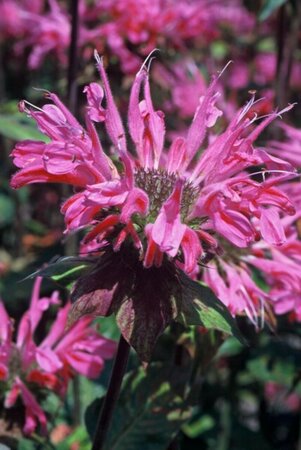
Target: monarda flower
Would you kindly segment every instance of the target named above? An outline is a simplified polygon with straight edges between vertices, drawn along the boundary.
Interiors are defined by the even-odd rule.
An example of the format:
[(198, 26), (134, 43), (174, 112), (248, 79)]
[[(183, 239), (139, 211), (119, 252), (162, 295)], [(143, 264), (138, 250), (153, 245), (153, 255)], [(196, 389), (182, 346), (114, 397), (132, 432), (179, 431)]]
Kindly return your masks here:
[[(16, 405), (19, 398), (25, 409), (25, 422), (23, 426), (23, 434), (32, 434), (38, 426), (44, 435), (47, 431), (47, 417), (39, 402), (46, 397), (47, 392), (53, 392), (61, 397), (65, 395), (69, 381), (77, 373), (92, 378), (98, 377), (104, 366), (104, 360), (113, 356), (116, 343), (103, 337), (91, 327), (92, 318), (87, 316), (82, 318), (70, 328), (66, 330), (67, 319), (70, 303), (59, 309), (57, 316), (48, 333), (41, 342), (37, 343), (34, 334), (45, 312), (50, 306), (59, 304), (58, 292), (54, 292), (50, 297), (40, 297), (41, 278), (37, 278), (34, 286), (29, 308), (22, 317), (14, 340), (13, 322), (9, 317), (2, 302), (0, 302), (0, 396), (4, 402), (4, 415), (9, 417), (9, 410)], [(22, 408), (18, 407), (19, 414), (13, 413), (14, 420), (22, 420), (23, 416)]]
[[(165, 125), (163, 112), (155, 110), (151, 98), (148, 73), (144, 65), (135, 77), (130, 96), (128, 115), (128, 127), (132, 142), (131, 148), (112, 94), (102, 61), (96, 56), (103, 87), (93, 82), (83, 90), (87, 94), (86, 128), (84, 129), (53, 93), (45, 94), (54, 103), (45, 105), (42, 109), (34, 108), (25, 101), (19, 107), (35, 120), (40, 130), (49, 138), (51, 142), (24, 141), (17, 144), (12, 154), (15, 164), (21, 169), (12, 178), (12, 186), (16, 188), (33, 182), (61, 182), (73, 185), (77, 192), (63, 204), (62, 211), (65, 215), (66, 232), (88, 228), (83, 243), (100, 251), (101, 256), (93, 268), (87, 269), (75, 286), (73, 294), (75, 316), (87, 312), (104, 315), (115, 313), (123, 335), (145, 359), (149, 358), (151, 345), (173, 319), (180, 320), (187, 324), (202, 323), (210, 328), (212, 316), (196, 300), (198, 283), (191, 284), (199, 275), (201, 265), (208, 255), (219, 255), (224, 242), (237, 248), (246, 248), (261, 237), (273, 245), (283, 244), (285, 237), (279, 212), (294, 215), (294, 208), (286, 195), (277, 188), (278, 178), (273, 175), (260, 183), (246, 171), (253, 166), (263, 166), (275, 172), (292, 169), (290, 165), (282, 160), (268, 155), (266, 151), (253, 145), (259, 134), (279, 113), (274, 112), (255, 125), (256, 118), (250, 111), (255, 101), (253, 97), (233, 118), (224, 132), (207, 140), (207, 133), (222, 113), (216, 105), (219, 95), (217, 88), (218, 77), (214, 77), (208, 89), (201, 98), (186, 137), (178, 137), (164, 150)], [(112, 159), (105, 154), (93, 124), (102, 122), (113, 145)], [(214, 304), (214, 314), (221, 314), (228, 322), (231, 316), (221, 304), (212, 300), (213, 294), (205, 291)], [(220, 324), (217, 328), (229, 331), (229, 327)]]

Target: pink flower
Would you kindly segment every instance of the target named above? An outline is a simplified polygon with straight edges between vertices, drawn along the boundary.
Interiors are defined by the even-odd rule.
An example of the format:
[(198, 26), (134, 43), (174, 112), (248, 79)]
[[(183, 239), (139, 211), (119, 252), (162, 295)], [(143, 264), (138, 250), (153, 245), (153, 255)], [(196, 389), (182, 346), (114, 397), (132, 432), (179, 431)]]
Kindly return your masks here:
[(247, 88), (249, 81), (250, 76), (248, 64), (245, 61), (241, 60), (237, 60), (233, 65), (229, 67), (229, 74), (227, 82), (231, 89), (235, 90), (245, 88)]
[(68, 313), (70, 309), (70, 303), (60, 310), (55, 321), (46, 337), (37, 348), (36, 357), (41, 367), (47, 372), (54, 373), (62, 371), (64, 373), (79, 373), (90, 378), (97, 378), (104, 365), (104, 359), (111, 358), (115, 350), (115, 343), (101, 337), (96, 331), (89, 327), (91, 323), (91, 317), (85, 317), (79, 321), (66, 331)]
[(30, 32), (30, 27), (28, 22), (28, 18), (30, 14), (40, 14), (42, 10), (43, 6), (44, 0), (1, 0), (0, 5), (0, 36), (7, 38), (15, 37), (19, 38), (23, 37)]
[[(258, 53), (255, 58), (255, 69), (254, 78), (256, 82), (261, 85), (270, 83), (274, 80), (276, 73), (277, 61), (277, 57), (276, 53), (270, 53), (267, 52), (263, 53)], [(298, 88), (300, 84), (301, 64), (294, 60), (292, 68), (291, 80), (291, 85)]]
[(271, 381), (265, 384), (264, 389), (264, 395), (267, 402), (273, 409), (277, 408), (277, 410), (284, 411), (294, 412), (298, 413), (300, 409), (301, 404), (301, 400), (300, 395), (296, 392), (291, 392), (290, 386), (287, 386)]
[[(270, 287), (268, 294), (276, 314), (282, 314), (290, 312), (294, 312), (299, 321), (301, 318), (301, 304), (300, 300), (301, 288), (300, 260), (295, 260), (294, 257), (286, 256), (286, 245), (281, 250), (271, 249), (273, 259), (268, 259), (261, 257), (248, 257), (247, 259), (249, 263), (261, 271)], [(291, 245), (289, 250), (292, 250)]]
[[(255, 23), (253, 15), (245, 9), (239, 1), (233, 0), (226, 2), (219, 1), (210, 2), (203, 0), (192, 1), (186, 0), (168, 0), (163, 2), (156, 0), (149, 2), (145, 0), (106, 0), (91, 8), (89, 17), (106, 17), (105, 21), (91, 31), (91, 36), (95, 43), (96, 48), (100, 39), (105, 42), (113, 54), (118, 56), (123, 71), (133, 73), (139, 69), (140, 60), (136, 55), (144, 56), (150, 52), (154, 47), (165, 47), (185, 50), (188, 43), (194, 40), (200, 47), (200, 36), (202, 36), (202, 43), (206, 44), (219, 36), (223, 26), (237, 33), (248, 32), (253, 29)], [(136, 54), (128, 49), (127, 42), (136, 48)]]
[(55, 54), (61, 64), (67, 64), (67, 58), (66, 50), (68, 47), (70, 39), (70, 21), (67, 14), (56, 0), (48, 0), (49, 7), (49, 11), (26, 11), (25, 19), (27, 25), (27, 29), (22, 40), (18, 41), (14, 47), (17, 54), (23, 53), (26, 48), (32, 48), (28, 60), (28, 64), (31, 70), (40, 67), (46, 55), (51, 54)]
[(213, 260), (204, 272), (204, 280), (208, 285), (228, 308), (233, 315), (246, 315), (258, 330), (262, 325), (264, 320), (264, 311), (266, 307), (266, 303), (269, 297), (263, 290), (258, 287), (252, 279), (252, 274), (247, 265), (234, 259), (227, 262), (221, 258), (215, 264)]
[[(127, 150), (126, 134), (114, 101), (102, 62), (97, 55), (97, 63), (103, 83), (103, 88), (93, 83), (85, 89), (88, 103), (86, 119), (87, 130), (83, 129), (54, 94), (46, 95), (55, 103), (46, 105), (41, 109), (34, 109), (23, 104), (22, 109), (35, 119), (41, 131), (50, 138), (50, 143), (27, 141), (18, 143), (12, 154), (16, 165), (21, 169), (12, 179), (12, 187), (19, 187), (28, 183), (45, 181), (70, 183), (77, 187), (78, 192), (66, 201), (62, 208), (68, 231), (87, 227), (91, 228), (85, 239), (85, 243), (97, 239), (100, 245), (110, 241), (117, 252), (125, 240), (130, 240), (139, 251), (146, 267), (161, 265), (164, 254), (173, 259), (189, 274), (197, 274), (198, 264), (206, 247), (215, 253), (217, 247), (212, 241), (223, 239), (240, 248), (248, 247), (260, 237), (275, 245), (282, 245), (285, 240), (280, 214), (294, 214), (294, 207), (286, 195), (276, 187), (282, 180), (281, 174), (277, 178), (277, 171), (293, 171), (291, 165), (271, 156), (263, 149), (254, 147), (254, 143), (260, 133), (279, 113), (271, 114), (255, 126), (255, 118), (247, 116), (254, 103), (254, 97), (235, 114), (225, 131), (206, 142), (207, 130), (213, 127), (221, 112), (216, 105), (219, 96), (216, 77), (200, 100), (186, 137), (177, 137), (168, 150), (164, 150), (165, 125), (163, 112), (154, 110), (151, 98), (147, 71), (143, 66), (136, 76), (130, 96), (128, 118), (129, 132), (135, 147), (135, 156)], [(103, 123), (113, 145), (115, 156), (122, 162), (123, 170), (119, 169), (104, 153), (98, 138), (92, 121)], [(265, 181), (257, 182), (245, 171), (253, 166), (266, 166), (273, 174)], [(100, 104), (105, 96), (106, 108)]]
[[(159, 0), (107, 0), (90, 2), (86, 1), (79, 2), (79, 44), (83, 57), (90, 58), (92, 48), (97, 48), (100, 53), (107, 49), (120, 61), (123, 73), (136, 73), (143, 58), (155, 47), (183, 50), (191, 45), (192, 39), (197, 46), (206, 45), (221, 34), (224, 27), (235, 33), (248, 33), (253, 29), (255, 22), (254, 17), (242, 4), (239, 0), (229, 0), (226, 4), (220, 0), (212, 2), (205, 0), (167, 0), (163, 2)], [(17, 39), (13, 48), (17, 55), (29, 50), (28, 64), (31, 69), (39, 68), (47, 55), (54, 55), (62, 65), (67, 63), (67, 52), (70, 39), (70, 19), (65, 4), (56, 0), (1, 0), (0, 5), (0, 33), (5, 37), (9, 36)]]
[(33, 433), (36, 429), (37, 425), (40, 424), (42, 434), (47, 434), (47, 420), (46, 415), (33, 395), (30, 391), (17, 375), (16, 376), (11, 389), (7, 395), (5, 401), (4, 406), (7, 408), (14, 406), (18, 397), (21, 396), (25, 407), (25, 424), (23, 430), (24, 434), (29, 435)]
[(276, 156), (281, 157), (285, 156), (286, 160), (288, 161), (296, 167), (301, 167), (301, 152), (300, 148), (301, 142), (301, 130), (287, 124), (281, 123), (280, 125), (284, 132), (286, 138), (284, 142), (278, 141), (271, 141), (269, 144), (269, 151)]
[[(37, 278), (35, 283), (29, 308), (22, 317), (16, 335), (16, 340), (13, 340), (12, 329), (12, 322), (9, 318), (1, 301), (0, 303), (0, 384), (2, 381), (6, 392), (5, 407), (9, 408), (16, 404), (16, 399), (20, 396), (25, 408), (25, 424), (23, 430), (25, 434), (31, 434), (40, 424), (42, 434), (47, 432), (47, 421), (45, 413), (39, 404), (39, 397), (45, 389), (55, 392), (61, 396), (65, 394), (70, 378), (76, 373), (93, 378), (98, 376), (104, 365), (104, 359), (111, 358), (115, 350), (115, 343), (99, 335), (91, 326), (91, 317), (86, 316), (66, 331), (67, 314), (70, 308), (69, 303), (59, 310), (57, 317), (48, 334), (40, 343), (36, 343), (34, 336), (35, 331), (45, 311), (53, 304), (57, 305), (59, 301), (57, 292), (53, 293), (51, 297), (39, 297), (41, 278)], [(30, 391), (34, 387), (34, 393)]]

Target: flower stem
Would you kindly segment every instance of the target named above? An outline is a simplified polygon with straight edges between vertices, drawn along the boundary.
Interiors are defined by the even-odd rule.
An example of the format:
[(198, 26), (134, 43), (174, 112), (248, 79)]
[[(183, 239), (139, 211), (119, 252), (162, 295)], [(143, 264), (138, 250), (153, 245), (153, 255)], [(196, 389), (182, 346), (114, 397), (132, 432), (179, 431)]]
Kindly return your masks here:
[[(76, 113), (77, 99), (77, 84), (76, 80), (78, 61), (78, 50), (79, 6), (79, 0), (71, 0), (70, 3), (71, 27), (69, 52), (68, 59), (67, 84), (67, 99), (69, 108), (74, 115)], [(79, 377), (76, 375), (72, 381), (74, 405), (73, 412), (73, 424), (76, 426), (80, 424), (81, 418), (80, 384)], [(76, 236), (70, 236), (65, 245), (65, 256), (71, 256), (77, 254), (77, 240)], [(63, 186), (62, 193), (64, 197), (68, 197), (72, 192), (69, 186)]]
[(130, 351), (130, 346), (121, 334), (120, 338), (114, 364), (112, 371), (107, 393), (105, 397), (99, 417), (93, 444), (92, 450), (102, 450), (108, 430), (109, 430), (110, 425), (113, 414), (114, 408), (117, 402), (122, 382), (126, 369)]
[(277, 48), (277, 66), (275, 82), (276, 100), (277, 104), (280, 108), (285, 107), (289, 100), (288, 96), (290, 84), (290, 81), (295, 54), (298, 47), (298, 39), (301, 22), (301, 7), (300, 2), (296, 2), (295, 7), (291, 1), (291, 3), (288, 2), (279, 8), (278, 19), (278, 23), (276, 40)]
[(168, 450), (180, 450), (179, 442), (178, 441), (176, 437), (169, 445), (167, 449)]
[(78, 40), (79, 18), (79, 0), (71, 0), (70, 7), (71, 21), (71, 33), (70, 37), (69, 58), (68, 64), (67, 85), (67, 93), (69, 108), (73, 113), (75, 113), (77, 101), (77, 85), (76, 80), (78, 61)]

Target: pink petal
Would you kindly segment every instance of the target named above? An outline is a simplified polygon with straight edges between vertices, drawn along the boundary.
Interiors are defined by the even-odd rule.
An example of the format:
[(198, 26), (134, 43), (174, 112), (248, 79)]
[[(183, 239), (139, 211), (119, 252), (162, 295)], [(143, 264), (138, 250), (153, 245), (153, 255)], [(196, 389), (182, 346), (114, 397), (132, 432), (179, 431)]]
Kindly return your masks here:
[(173, 141), (168, 153), (167, 167), (167, 171), (172, 173), (173, 172), (177, 172), (177, 171), (181, 172), (182, 167), (183, 163), (185, 166), (185, 161), (187, 149), (186, 142), (183, 138), (179, 137)]
[(149, 200), (147, 194), (142, 190), (138, 188), (135, 188), (130, 191), (122, 208), (122, 211), (120, 217), (120, 221), (124, 223), (128, 222), (133, 214), (137, 213), (143, 215), (147, 214), (149, 204)]
[(12, 323), (1, 300), (0, 301), (0, 338), (1, 340), (0, 344), (3, 343), (7, 342), (11, 340), (12, 330)]
[(195, 272), (197, 265), (199, 259), (203, 251), (200, 241), (196, 232), (188, 227), (187, 226), (181, 242), (181, 247), (183, 252), (184, 258), (184, 269), (187, 274)]
[(55, 352), (48, 347), (41, 347), (41, 346), (37, 348), (36, 353), (36, 359), (39, 366), (47, 372), (53, 373), (59, 370), (63, 365), (61, 361)]
[(104, 362), (102, 358), (96, 355), (91, 355), (87, 353), (77, 351), (73, 351), (65, 355), (65, 359), (75, 371), (81, 374), (90, 378), (97, 378), (104, 366)]
[(41, 433), (46, 435), (47, 431), (47, 420), (44, 412), (41, 408), (37, 402), (35, 398), (27, 388), (23, 382), (17, 377), (16, 383), (22, 396), (22, 399), (26, 409), (25, 414), (25, 421), (24, 432), (27, 434), (31, 434), (35, 430), (36, 426), (38, 420), (41, 426)]
[(159, 247), (161, 252), (165, 252), (172, 257), (176, 255), (179, 249), (186, 227), (186, 226), (181, 223), (180, 212), (180, 206), (184, 181), (178, 180), (172, 193), (168, 199), (164, 203), (152, 229), (152, 237), (154, 241)]
[(142, 69), (136, 76), (134, 82), (132, 86), (129, 103), (128, 118), (128, 124), (131, 137), (135, 145), (138, 156), (141, 164), (144, 165), (143, 152), (143, 144), (144, 122), (141, 113), (139, 105), (139, 96), (142, 82), (146, 79), (146, 72)]
[(101, 105), (104, 96), (104, 92), (100, 85), (96, 83), (91, 83), (84, 88), (83, 92), (87, 94), (88, 110), (88, 114), (91, 120), (95, 122), (103, 122), (105, 119), (105, 109)]
[(191, 125), (190, 126), (187, 137), (188, 162), (192, 160), (193, 157), (202, 144), (206, 134), (207, 128), (213, 126), (217, 118), (222, 114), (214, 105), (217, 99), (219, 94), (215, 91), (217, 83), (217, 78), (214, 78), (209, 87), (203, 98), (200, 100), (200, 104), (196, 112)]
[(126, 148), (125, 134), (121, 119), (112, 95), (108, 79), (102, 61), (97, 54), (96, 60), (97, 62), (97, 67), (99, 71), (101, 78), (103, 82), (107, 105), (106, 110), (105, 119), (105, 123), (107, 131), (112, 141), (116, 148), (125, 150)]
[(260, 224), (260, 229), (263, 239), (269, 243), (273, 245), (282, 245), (286, 240), (283, 225), (281, 222), (278, 211), (274, 208), (265, 209), (261, 207)]
[(239, 247), (246, 247), (254, 240), (255, 236), (255, 232), (252, 226), (247, 218), (242, 214), (236, 211), (230, 210), (225, 211), (217, 211), (212, 215), (212, 219), (214, 227), (220, 234), (226, 238), (231, 242)]

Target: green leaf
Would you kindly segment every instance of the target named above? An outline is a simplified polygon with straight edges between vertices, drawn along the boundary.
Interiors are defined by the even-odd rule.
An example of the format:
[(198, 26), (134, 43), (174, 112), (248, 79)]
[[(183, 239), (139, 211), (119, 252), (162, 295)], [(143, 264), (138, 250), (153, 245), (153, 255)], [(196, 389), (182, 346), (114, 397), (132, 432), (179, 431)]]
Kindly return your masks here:
[[(112, 422), (105, 445), (104, 450), (165, 450), (185, 422), (191, 418), (191, 408), (184, 399), (177, 392), (176, 387), (177, 381), (183, 374), (183, 368), (172, 366), (164, 367), (156, 365), (151, 365), (146, 372), (140, 368), (128, 375), (124, 383), (120, 397), (113, 416)], [(90, 424), (89, 434), (93, 435), (94, 431), (91, 427), (91, 420), (96, 414), (96, 405), (92, 403), (86, 413), (86, 419)]]
[(243, 340), (235, 321), (227, 309), (209, 288), (192, 280), (180, 270), (171, 262), (165, 259), (160, 267), (144, 268), (137, 251), (131, 247), (124, 246), (121, 251), (116, 254), (109, 246), (98, 259), (95, 265), (81, 276), (75, 284), (71, 294), (73, 304), (69, 316), (69, 323), (71, 324), (85, 314), (92, 314), (96, 316), (108, 316), (115, 313), (118, 326), (122, 334), (127, 341), (136, 351), (141, 360), (148, 362), (158, 338), (171, 323), (175, 320), (182, 323), (186, 326), (193, 325), (201, 325), (208, 329), (215, 329), (235, 336)]
[(34, 441), (27, 439), (23, 438), (19, 441), (17, 449), (20, 450), (34, 450), (36, 449), (36, 445), (35, 445)]
[(229, 357), (234, 356), (240, 354), (243, 348), (244, 348), (238, 340), (232, 337), (229, 337), (229, 338), (225, 340), (219, 348), (217, 353), (216, 355), (216, 359), (225, 357)]
[(225, 41), (219, 40), (220, 41), (216, 40), (211, 44), (211, 46), (210, 50), (213, 58), (219, 60), (220, 60), (224, 59), (229, 51), (228, 46), (228, 45)]
[(20, 113), (14, 114), (0, 114), (0, 134), (8, 138), (12, 139), (16, 141), (29, 140), (37, 140), (47, 142), (48, 138), (39, 131), (34, 121)]
[(107, 317), (99, 317), (94, 321), (98, 325), (102, 335), (110, 339), (116, 340), (117, 341), (118, 340), (120, 336), (120, 332), (116, 323), (116, 320), (114, 316), (111, 316)]
[(259, 15), (259, 19), (262, 21), (266, 20), (275, 10), (281, 6), (286, 3), (287, 0), (266, 0)]
[(178, 273), (180, 282), (182, 289), (182, 301), (181, 312), (176, 320), (182, 323), (186, 326), (191, 325), (199, 325), (209, 329), (216, 329), (236, 337), (243, 343), (245, 343), (243, 338), (239, 330), (235, 320), (231, 315), (229, 311), (226, 307), (216, 296), (211, 289), (203, 284), (193, 281), (184, 272), (180, 271)]
[(56, 444), (56, 450), (70, 450), (70, 449), (73, 443), (75, 448), (80, 448), (80, 450), (89, 450), (91, 449), (91, 445), (89, 437), (86, 430), (84, 426), (80, 426), (74, 430), (68, 437), (58, 444)]
[(286, 361), (274, 361), (272, 366), (268, 357), (262, 357), (251, 360), (247, 362), (247, 368), (250, 373), (256, 380), (260, 380), (262, 382), (267, 382), (271, 381), (288, 387), (288, 388), (292, 386), (295, 374), (295, 370), (294, 366)]
[(40, 269), (31, 274), (27, 278), (33, 278), (39, 276), (47, 278), (50, 278), (59, 284), (63, 286), (68, 288), (86, 271), (93, 265), (95, 264), (95, 257), (80, 258), (82, 257), (63, 257), (49, 263), (47, 266)]
[(213, 418), (209, 415), (204, 414), (196, 420), (194, 420), (190, 423), (184, 425), (182, 429), (182, 430), (187, 436), (191, 438), (195, 438), (199, 436), (207, 431), (211, 429), (215, 426), (215, 422)]

